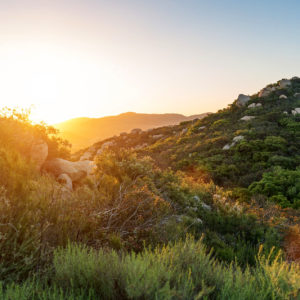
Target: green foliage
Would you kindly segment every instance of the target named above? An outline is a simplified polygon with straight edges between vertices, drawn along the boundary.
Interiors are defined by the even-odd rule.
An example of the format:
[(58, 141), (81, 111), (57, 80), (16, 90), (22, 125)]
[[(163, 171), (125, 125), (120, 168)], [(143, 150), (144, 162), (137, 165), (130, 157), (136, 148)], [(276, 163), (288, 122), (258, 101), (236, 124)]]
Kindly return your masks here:
[(279, 167), (275, 167), (273, 171), (264, 173), (262, 179), (258, 182), (253, 182), (249, 188), (253, 193), (258, 194), (262, 194), (268, 196), (270, 200), (279, 204), (283, 207), (292, 207), (296, 209), (300, 207), (300, 169), (292, 170), (286, 170)]
[(85, 246), (69, 245), (64, 249), (57, 249), (54, 255), (53, 274), (48, 282), (38, 281), (28, 281), (22, 285), (11, 284), (0, 289), (0, 299), (138, 299), (258, 299), (295, 299), (299, 296), (300, 282), (299, 265), (285, 262), (278, 256), (271, 260), (269, 256), (262, 255), (261, 248), (257, 258), (257, 263), (255, 267), (242, 269), (237, 263), (233, 262), (229, 265), (225, 265), (213, 259), (201, 240), (195, 242), (193, 238), (189, 237), (185, 240), (152, 250), (146, 249), (140, 254), (131, 253), (127, 254), (119, 254), (114, 251), (106, 252), (102, 250), (96, 251)]

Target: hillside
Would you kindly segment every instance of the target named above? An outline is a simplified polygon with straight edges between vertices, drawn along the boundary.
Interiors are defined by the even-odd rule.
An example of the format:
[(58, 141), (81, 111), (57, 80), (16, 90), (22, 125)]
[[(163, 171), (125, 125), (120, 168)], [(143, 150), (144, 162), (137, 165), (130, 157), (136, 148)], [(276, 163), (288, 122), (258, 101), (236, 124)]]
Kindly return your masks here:
[(135, 128), (139, 128), (145, 130), (152, 128), (177, 124), (181, 122), (203, 117), (207, 115), (206, 113), (192, 116), (186, 116), (179, 114), (144, 114), (129, 112), (130, 113), (125, 113), (115, 116), (111, 116), (100, 118), (79, 118), (73, 119), (54, 125), (61, 133), (61, 136), (71, 142), (73, 152), (88, 146), (96, 142), (109, 137), (120, 134), (122, 132), (128, 132)]
[[(211, 114), (200, 120), (184, 122), (177, 126), (158, 128), (150, 131), (107, 139), (111, 142), (108, 146), (112, 149), (123, 147), (136, 149), (141, 156), (148, 155), (152, 157), (160, 167), (165, 168), (170, 167), (174, 170), (181, 170), (197, 176), (199, 175), (207, 181), (211, 180), (221, 186), (231, 188), (240, 188), (240, 192), (244, 191), (245, 197), (249, 197), (250, 193), (259, 193), (280, 204), (284, 207), (291, 206), (295, 208), (300, 208), (300, 168), (300, 79), (296, 77), (290, 80), (282, 80), (268, 86), (252, 96), (240, 95), (232, 105), (214, 114)], [(104, 141), (89, 148), (95, 154)], [(286, 177), (285, 181), (281, 181), (280, 177)]]
[(138, 130), (105, 139), (70, 156), (68, 143), (58, 137), (54, 128), (31, 123), (26, 114), (8, 110), (0, 114), (0, 252), (0, 299), (7, 299), (233, 299), (261, 300), (282, 299), (299, 299), (300, 283), (300, 269), (299, 148), (300, 78), (280, 81), (251, 96), (241, 95), (227, 108), (205, 117), (144, 131)]

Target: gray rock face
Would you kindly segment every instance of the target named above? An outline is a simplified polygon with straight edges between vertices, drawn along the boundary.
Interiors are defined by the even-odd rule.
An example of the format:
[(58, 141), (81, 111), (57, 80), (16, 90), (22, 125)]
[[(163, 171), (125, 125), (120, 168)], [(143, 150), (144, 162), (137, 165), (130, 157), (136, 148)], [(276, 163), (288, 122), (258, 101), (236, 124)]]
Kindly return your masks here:
[(73, 162), (59, 158), (56, 158), (45, 162), (44, 166), (44, 170), (52, 174), (56, 177), (58, 177), (62, 174), (64, 174), (68, 175), (73, 182), (78, 181), (89, 175), (91, 175), (93, 170), (95, 166), (95, 162), (89, 160)]
[(42, 140), (38, 140), (32, 144), (30, 154), (31, 160), (35, 162), (38, 169), (39, 171), (45, 162), (48, 156), (48, 146), (46, 142)]
[(71, 179), (68, 175), (64, 173), (65, 174), (60, 174), (57, 179), (58, 181), (59, 182), (63, 184), (64, 186), (70, 190), (74, 189), (73, 188), (73, 184)]
[(237, 99), (237, 105), (239, 106), (243, 106), (250, 100), (250, 96), (248, 95), (240, 94)]

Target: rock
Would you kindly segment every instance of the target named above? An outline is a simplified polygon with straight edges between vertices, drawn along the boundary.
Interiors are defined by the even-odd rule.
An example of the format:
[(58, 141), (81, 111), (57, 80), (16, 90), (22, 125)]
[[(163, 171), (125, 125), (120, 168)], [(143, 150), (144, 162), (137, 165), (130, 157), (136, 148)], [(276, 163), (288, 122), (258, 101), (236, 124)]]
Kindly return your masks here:
[(195, 218), (194, 221), (194, 223), (199, 224), (203, 224), (203, 221), (199, 218)]
[(72, 181), (78, 181), (89, 175), (91, 175), (93, 170), (95, 166), (95, 162), (89, 160), (73, 162), (59, 158), (56, 158), (45, 162), (44, 166), (44, 170), (52, 174), (56, 177), (60, 176), (61, 174), (65, 174), (69, 176)]
[(71, 179), (68, 175), (64, 173), (65, 174), (60, 174), (57, 179), (58, 181), (59, 182), (63, 184), (64, 186), (70, 190), (74, 189), (73, 188), (72, 180)]
[(157, 134), (159, 135), (153, 135), (152, 138), (155, 139), (159, 139), (163, 137), (165, 135), (161, 134)]
[(244, 139), (244, 136), (240, 135), (238, 136), (237, 136), (233, 138), (233, 142), (236, 143)]
[(234, 137), (232, 143), (230, 144), (225, 145), (222, 149), (224, 150), (228, 150), (235, 145), (235, 144), (244, 139), (244, 136), (241, 135), (239, 136)]
[(229, 144), (227, 144), (221, 149), (225, 150), (229, 150), (231, 147), (231, 145)]
[(295, 115), (300, 114), (300, 108), (294, 108), (296, 109), (292, 110), (292, 114)]
[(48, 156), (48, 145), (45, 141), (41, 140), (39, 140), (34, 142), (33, 143), (31, 147), (30, 156), (30, 157), (33, 162), (35, 162), (35, 163), (37, 167), (39, 171), (45, 162)]
[(208, 205), (204, 203), (201, 203), (202, 208), (208, 211), (211, 211), (211, 207)]
[(193, 200), (197, 202), (200, 202), (200, 200), (199, 196), (195, 195), (194, 197), (193, 195)]
[(295, 93), (294, 96), (297, 100), (300, 100), (300, 93)]
[(242, 121), (249, 121), (255, 118), (255, 116), (245, 116), (240, 119)]
[(237, 105), (239, 106), (243, 106), (251, 99), (249, 95), (240, 94), (237, 99)]
[(249, 105), (248, 108), (253, 108), (260, 107), (263, 105), (260, 103), (253, 103)]
[(288, 115), (288, 112), (286, 111), (284, 111), (283, 114)]
[(276, 87), (273, 86), (273, 87), (268, 86), (270, 87), (266, 87), (261, 90), (258, 95), (259, 99), (260, 98), (269, 96), (272, 92), (276, 90)]
[(131, 134), (140, 134), (142, 131), (142, 129), (138, 128), (133, 129), (131, 130)]
[(202, 126), (198, 128), (198, 130), (202, 130), (206, 128), (206, 126)]
[(279, 87), (281, 89), (287, 88), (287, 87), (291, 85), (291, 81), (286, 79), (281, 79), (283, 80), (278, 81)]
[(286, 99), (289, 98), (285, 95), (281, 95), (280, 94), (279, 99)]

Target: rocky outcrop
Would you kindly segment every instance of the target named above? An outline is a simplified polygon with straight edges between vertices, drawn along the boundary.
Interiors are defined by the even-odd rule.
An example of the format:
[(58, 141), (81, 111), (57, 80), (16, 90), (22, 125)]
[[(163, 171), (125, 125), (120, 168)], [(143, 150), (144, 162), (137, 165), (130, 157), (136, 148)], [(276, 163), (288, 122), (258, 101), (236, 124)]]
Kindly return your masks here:
[(240, 119), (242, 121), (249, 121), (255, 118), (255, 116), (245, 116)]
[(39, 171), (45, 162), (48, 156), (48, 144), (44, 141), (40, 139), (41, 140), (35, 141), (33, 142), (31, 147), (30, 156), (31, 160), (35, 163)]
[(276, 87), (275, 85), (271, 86), (268, 86), (264, 88), (259, 92), (258, 97), (260, 98), (269, 96), (271, 93), (277, 90), (284, 89), (290, 86), (291, 84), (291, 80), (285, 79), (281, 79), (283, 80), (278, 81)]
[(236, 102), (238, 106), (242, 106), (246, 105), (247, 102), (251, 100), (249, 99), (251, 99), (249, 95), (240, 94), (237, 99), (237, 102)]
[(95, 162), (89, 160), (73, 162), (59, 158), (56, 158), (45, 162), (43, 169), (47, 172), (52, 173), (55, 177), (59, 177), (62, 173), (68, 175), (72, 182), (77, 181), (79, 181), (87, 176), (91, 175), (95, 166)]
[(289, 87), (291, 84), (291, 80), (285, 79), (283, 79), (278, 82), (279, 86), (279, 89), (283, 89)]
[(274, 86), (270, 87), (272, 86), (268, 86), (264, 88), (259, 92), (258, 96), (259, 98), (264, 97), (265, 97), (269, 96), (272, 92), (276, 91), (276, 87)]

